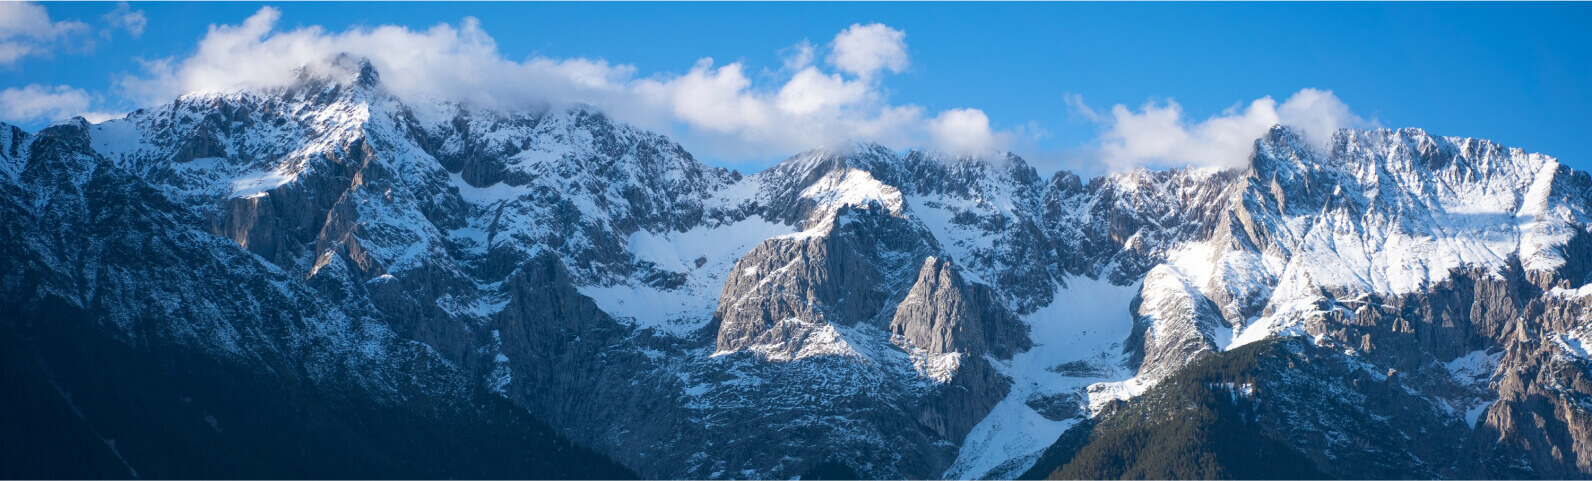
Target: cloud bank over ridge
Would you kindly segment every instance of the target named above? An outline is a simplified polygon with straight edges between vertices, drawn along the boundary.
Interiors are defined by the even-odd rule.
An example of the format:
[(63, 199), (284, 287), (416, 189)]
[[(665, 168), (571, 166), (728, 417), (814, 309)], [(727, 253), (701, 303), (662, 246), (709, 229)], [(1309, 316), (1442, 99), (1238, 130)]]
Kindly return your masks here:
[[(693, 151), (717, 160), (758, 162), (849, 140), (870, 140), (898, 149), (925, 147), (963, 156), (1015, 149), (1044, 168), (1049, 158), (1068, 157), (1065, 167), (1090, 175), (1142, 167), (1234, 167), (1243, 165), (1256, 139), (1275, 123), (1293, 126), (1320, 145), (1338, 128), (1377, 126), (1358, 115), (1329, 90), (1301, 89), (1280, 103), (1268, 95), (1202, 120), (1188, 118), (1176, 100), (1150, 101), (1135, 109), (1121, 104), (1097, 111), (1077, 96), (1066, 97), (1068, 106), (1094, 124), (1099, 134), (1085, 145), (1039, 147), (1045, 126), (992, 118), (978, 107), (953, 107), (937, 111), (889, 98), (888, 79), (914, 69), (906, 31), (881, 23), (851, 24), (825, 43), (802, 40), (778, 52), (783, 59), (777, 70), (705, 57), (677, 72), (640, 72), (636, 67), (599, 58), (507, 57), (474, 17), (421, 29), (390, 25), (332, 30), (316, 25), (287, 30), (279, 28), (281, 11), (264, 6), (238, 24), (212, 24), (189, 55), (140, 61), (141, 71), (118, 78), (112, 94), (138, 105), (161, 103), (184, 93), (278, 86), (295, 82), (297, 68), (323, 69), (343, 54), (370, 58), (388, 90), (408, 100), (434, 98), (508, 110), (590, 103), (619, 119), (673, 135)], [(149, 24), (143, 13), (122, 3), (98, 20), (99, 28), (76, 20), (52, 20), (42, 4), (0, 4), (14, 22), (0, 21), (0, 65), (30, 56), (50, 56), (49, 48), (70, 49), (73, 41), (91, 46), (95, 29), (104, 41), (119, 31), (137, 39)], [(26, 122), (82, 115), (96, 121), (115, 116), (104, 112), (107, 94), (68, 86), (36, 83), (0, 89), (0, 121)]]
[(1233, 168), (1243, 166), (1253, 149), (1254, 141), (1278, 124), (1293, 127), (1315, 145), (1324, 146), (1336, 131), (1343, 128), (1366, 128), (1378, 126), (1376, 122), (1367, 120), (1354, 113), (1329, 90), (1306, 88), (1295, 93), (1280, 104), (1269, 96), (1254, 100), (1241, 109), (1235, 106), (1218, 115), (1196, 122), (1185, 119), (1181, 105), (1171, 98), (1163, 102), (1148, 101), (1136, 111), (1120, 104), (1113, 106), (1108, 113), (1100, 113), (1089, 107), (1077, 96), (1069, 96), (1067, 101), (1075, 111), (1102, 127), (1102, 133), (1092, 147), (1109, 172), (1141, 167), (1159, 168), (1188, 166)]
[(284, 85), (293, 81), (295, 67), (328, 63), (340, 53), (365, 57), (381, 72), (384, 85), (401, 98), (437, 98), (505, 109), (580, 102), (594, 105), (621, 119), (690, 138), (714, 156), (733, 157), (779, 155), (851, 139), (871, 140), (895, 147), (929, 146), (968, 154), (1008, 148), (1011, 135), (994, 130), (981, 110), (964, 108), (932, 113), (917, 105), (891, 103), (883, 87), (885, 73), (899, 73), (910, 67), (906, 33), (883, 24), (854, 24), (836, 35), (823, 56), (807, 41), (788, 49), (785, 67), (774, 85), (756, 82), (749, 66), (741, 62), (722, 63), (703, 57), (683, 73), (640, 76), (635, 67), (599, 59), (530, 57), (522, 60), (507, 59), (474, 17), (417, 31), (401, 26), (356, 27), (337, 33), (315, 26), (283, 31), (276, 28), (281, 12), (265, 6), (238, 25), (212, 25), (192, 56), (145, 62), (146, 71), (120, 80), (124, 93), (147, 102), (157, 102), (183, 93)]

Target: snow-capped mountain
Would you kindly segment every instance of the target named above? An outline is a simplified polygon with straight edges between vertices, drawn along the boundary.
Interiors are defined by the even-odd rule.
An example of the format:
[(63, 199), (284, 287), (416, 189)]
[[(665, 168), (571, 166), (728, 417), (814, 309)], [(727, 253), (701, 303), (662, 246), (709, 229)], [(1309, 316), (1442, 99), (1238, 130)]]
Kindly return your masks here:
[[(180, 350), (189, 362), (292, 375), (316, 399), (358, 398), (380, 406), (426, 406), (423, 419), (489, 425), (502, 415), (550, 425), (549, 443), (575, 442), (647, 478), (960, 477), (1106, 473), (1088, 461), (1123, 432), (1183, 421), (1156, 408), (1208, 391), (1243, 430), (1325, 475), (1364, 477), (1592, 476), (1585, 339), (1592, 293), (1591, 178), (1547, 158), (1479, 140), (1437, 137), (1418, 130), (1342, 130), (1323, 148), (1280, 126), (1258, 141), (1246, 169), (1137, 170), (1086, 181), (1065, 171), (1046, 179), (1014, 154), (973, 158), (855, 143), (807, 151), (751, 176), (702, 164), (669, 138), (626, 125), (586, 106), (506, 113), (444, 101), (403, 101), (387, 93), (370, 64), (345, 57), (283, 89), (196, 93), (101, 124), (71, 121), (33, 133), (0, 127), (0, 182), (8, 236), (0, 243), (7, 331), (35, 352), (54, 352), (39, 324), (76, 326), (142, 357)], [(128, 470), (162, 462), (123, 443), (105, 443)], [(612, 475), (600, 461), (579, 460), (589, 471), (520, 471), (562, 477)], [(79, 414), (90, 430), (127, 429)], [(47, 382), (70, 404), (68, 381)], [(1453, 446), (1416, 443), (1437, 432)]]

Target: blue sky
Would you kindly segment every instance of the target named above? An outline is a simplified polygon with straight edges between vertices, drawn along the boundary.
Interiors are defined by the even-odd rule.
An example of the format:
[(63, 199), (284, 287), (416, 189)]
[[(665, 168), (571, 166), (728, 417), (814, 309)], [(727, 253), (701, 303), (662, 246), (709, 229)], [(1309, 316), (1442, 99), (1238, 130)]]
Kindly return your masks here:
[[(1271, 119), (1250, 103), (1268, 96), (1283, 105), (1304, 88), (1330, 92), (1327, 110), (1300, 115), (1336, 126), (1422, 127), (1436, 134), (1481, 137), (1556, 156), (1574, 168), (1592, 168), (1592, 115), (1592, 4), (1176, 3), (400, 3), (133, 3), (111, 18), (116, 3), (42, 3), (51, 21), (62, 27), (43, 34), (9, 33), (0, 19), (0, 42), (25, 42), (34, 52), (0, 65), (0, 89), (58, 94), (66, 90), (86, 94), (89, 111), (112, 115), (195, 84), (157, 78), (146, 62), (168, 58), (181, 79), (183, 61), (195, 56), (211, 25), (239, 25), (269, 4), (280, 12), (266, 37), (316, 25), (325, 39), (350, 29), (397, 25), (418, 36), (441, 22), (461, 30), (471, 16), (505, 62), (599, 60), (615, 72), (609, 93), (582, 92), (574, 99), (608, 107), (653, 102), (657, 104), (620, 117), (676, 135), (686, 147), (712, 163), (755, 169), (810, 143), (868, 131), (889, 145), (1010, 149), (1040, 164), (1086, 171), (1132, 165), (1231, 164), (1231, 147), (1199, 140), (1209, 118)], [(748, 85), (739, 97), (721, 99), (739, 115), (776, 104), (776, 94), (800, 69), (787, 66), (805, 39), (815, 52), (807, 64), (853, 98), (795, 117), (775, 116), (756, 129), (714, 124), (721, 111), (687, 112), (680, 102), (698, 102), (679, 81), (709, 56), (705, 80), (724, 79), (722, 67), (735, 63)], [(906, 56), (850, 69), (832, 60), (839, 33), (878, 23)], [(1123, 148), (1123, 143), (1163, 133), (1169, 125), (1189, 136), (1173, 150), (1207, 152), (1194, 155)], [(20, 112), (0, 106), (3, 120), (34, 128), (83, 103), (80, 98), (65, 109)], [(138, 35), (122, 20), (128, 13), (141, 13), (144, 22)], [(818, 126), (800, 135), (775, 131), (791, 124)], [(561, 89), (531, 82), (526, 87), (557, 97)]]

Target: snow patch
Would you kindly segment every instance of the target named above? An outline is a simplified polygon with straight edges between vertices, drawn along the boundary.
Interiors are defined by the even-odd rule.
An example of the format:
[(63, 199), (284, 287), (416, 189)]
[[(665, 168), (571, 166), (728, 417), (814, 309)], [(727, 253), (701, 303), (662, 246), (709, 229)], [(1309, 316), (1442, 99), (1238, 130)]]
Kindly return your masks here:
[(512, 371), (508, 364), (510, 359), (504, 354), (500, 352), (494, 356), (494, 367), (492, 371), (488, 376), (488, 387), (494, 392), (500, 394), (506, 394), (506, 390), (513, 380), (512, 375)]
[(607, 286), (580, 286), (577, 290), (595, 301), (600, 309), (612, 316), (632, 323), (639, 328), (651, 328), (666, 334), (682, 337), (701, 328), (710, 322), (724, 284), (738, 260), (766, 239), (793, 231), (791, 226), (770, 222), (760, 217), (750, 217), (739, 222), (711, 227), (698, 227), (689, 231), (656, 233), (641, 231), (632, 234), (628, 240), (629, 249), (636, 260), (652, 263), (659, 269), (685, 275), (685, 284), (671, 288), (657, 287), (633, 279)]
[(1558, 334), (1550, 337), (1567, 353), (1579, 359), (1587, 359), (1589, 356), (1589, 349), (1592, 349), (1592, 336), (1588, 336), (1588, 333), (1583, 331), (1571, 331), (1573, 332)]
[(297, 179), (298, 173), (278, 169), (270, 172), (253, 176), (237, 178), (232, 181), (232, 198), (253, 198), (265, 195), (266, 191), (272, 190), (289, 183)]
[[(1030, 397), (1073, 394), (1089, 406), (1079, 405), (1081, 417), (1084, 408), (1093, 409), (1109, 399), (1125, 399), (1141, 392), (1149, 386), (1126, 379), (1133, 374), (1120, 367), (1125, 359), (1121, 346), (1131, 332), (1134, 321), (1128, 307), (1139, 290), (1139, 285), (1117, 286), (1103, 280), (1075, 277), (1066, 279), (1067, 287), (1059, 290), (1051, 304), (1022, 318), (1029, 325), (1034, 347), (1006, 361), (991, 360), (1013, 380), (1012, 391), (967, 435), (956, 460), (943, 476), (947, 479), (967, 479), (994, 476), (1014, 476), (1031, 467), (1040, 453), (1082, 418), (1052, 420), (1043, 416), (1027, 403)], [(1022, 466), (1002, 465), (1015, 460)]]
[(503, 181), (485, 187), (476, 187), (463, 180), (461, 173), (449, 173), (450, 184), (457, 189), (461, 198), (467, 202), (478, 205), (489, 206), (497, 203), (516, 199), (530, 191), (531, 186), (512, 186)]
[[(637, 259), (652, 262), (665, 269), (676, 272), (689, 272), (701, 269), (713, 270), (715, 266), (707, 265), (728, 260), (732, 264), (764, 240), (793, 232), (793, 227), (768, 221), (760, 217), (750, 217), (739, 222), (713, 227), (697, 227), (685, 232), (652, 233), (645, 231), (638, 231), (630, 236), (628, 242), (629, 250)], [(705, 259), (705, 264), (699, 267), (695, 264), (698, 259)]]
[(834, 209), (846, 205), (866, 205), (872, 202), (876, 202), (886, 207), (891, 214), (900, 215), (903, 207), (903, 198), (899, 190), (875, 179), (868, 171), (852, 168), (847, 168), (842, 171), (832, 172), (803, 190), (801, 197), (809, 199), (828, 209)]
[(1490, 354), (1483, 350), (1476, 350), (1468, 353), (1444, 364), (1445, 369), (1449, 371), (1452, 377), (1458, 382), (1468, 385), (1475, 384), (1479, 381), (1484, 382), (1492, 376), (1504, 353), (1502, 350)]
[(1486, 401), (1468, 409), (1465, 414), (1465, 418), (1468, 426), (1474, 429), (1477, 425), (1479, 419), (1496, 400), (1491, 401)]
[(1113, 401), (1125, 401), (1141, 395), (1156, 383), (1137, 377), (1121, 381), (1097, 383), (1089, 386), (1088, 390), (1089, 396), (1089, 408), (1092, 413), (1097, 413), (1107, 404)]

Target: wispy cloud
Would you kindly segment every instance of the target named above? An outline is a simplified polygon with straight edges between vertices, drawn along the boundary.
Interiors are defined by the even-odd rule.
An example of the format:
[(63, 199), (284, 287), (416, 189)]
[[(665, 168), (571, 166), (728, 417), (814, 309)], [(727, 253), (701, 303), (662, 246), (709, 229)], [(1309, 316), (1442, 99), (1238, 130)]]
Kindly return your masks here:
[(26, 2), (0, 2), (0, 66), (9, 66), (28, 56), (43, 56), (51, 54), (57, 47), (85, 48), (88, 44), (81, 38), (92, 30), (88, 24), (78, 21), (52, 21), (45, 6)]
[(31, 84), (20, 88), (16, 87), (0, 90), (0, 121), (16, 123), (25, 123), (59, 120), (81, 115), (94, 123), (119, 116), (113, 113), (90, 111), (90, 105), (94, 97), (84, 90), (63, 85), (54, 85)]
[(118, 30), (125, 31), (133, 38), (140, 38), (147, 25), (147, 18), (142, 10), (134, 10), (126, 1), (118, 3), (115, 9), (101, 17), (108, 28), (101, 33), (102, 37), (109, 38), (113, 32)]

